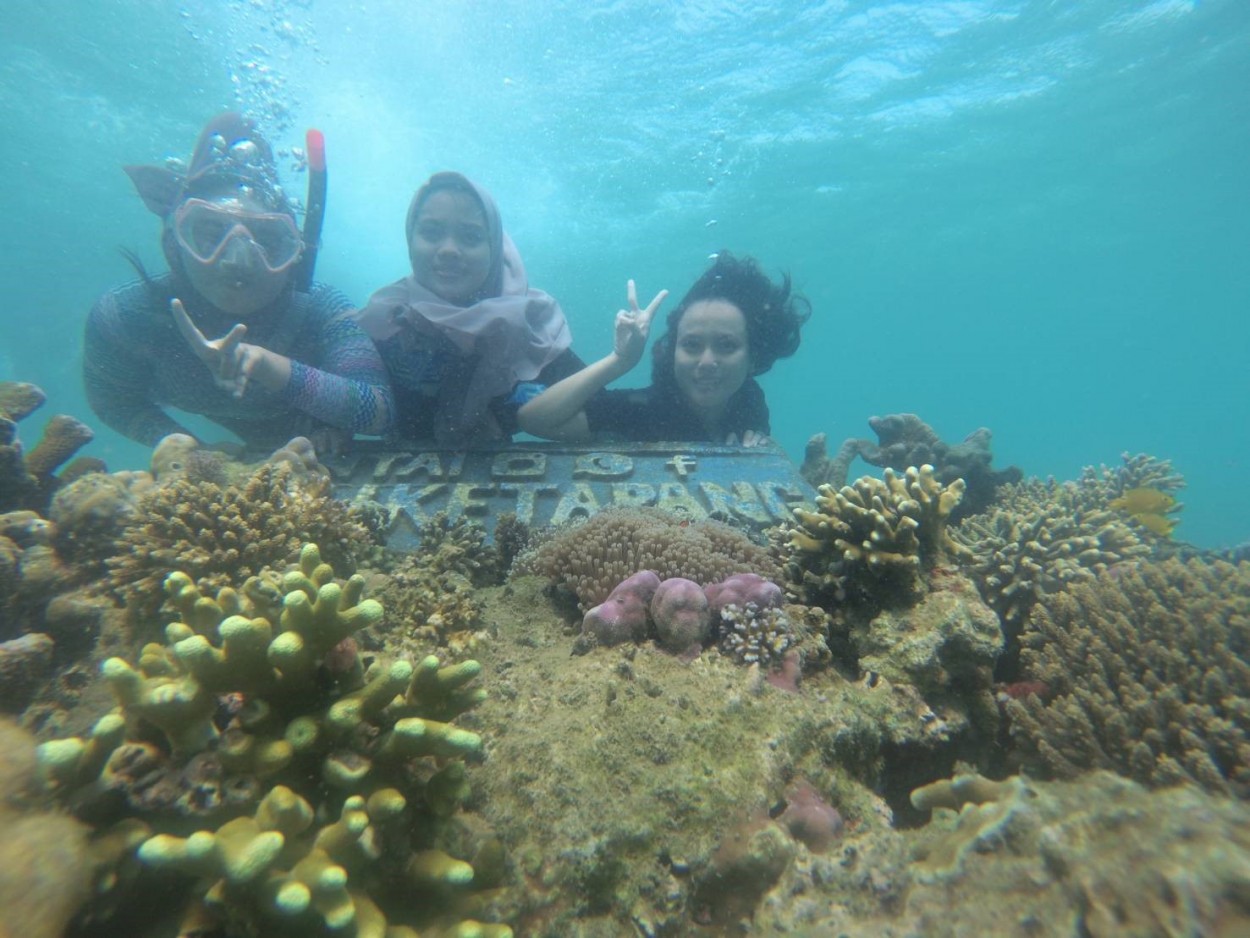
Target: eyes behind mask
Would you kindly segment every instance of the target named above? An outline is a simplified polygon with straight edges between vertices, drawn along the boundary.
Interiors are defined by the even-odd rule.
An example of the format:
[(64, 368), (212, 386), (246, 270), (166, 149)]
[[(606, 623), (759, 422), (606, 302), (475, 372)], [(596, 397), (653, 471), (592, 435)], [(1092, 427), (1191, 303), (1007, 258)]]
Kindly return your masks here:
[(244, 237), (254, 245), (266, 268), (272, 273), (279, 273), (289, 269), (300, 257), (303, 247), (302, 239), (293, 219), (285, 213), (250, 212), (199, 199), (192, 198), (182, 203), (174, 214), (173, 232), (180, 246), (196, 261), (205, 265), (212, 265), (218, 262), (234, 239)]

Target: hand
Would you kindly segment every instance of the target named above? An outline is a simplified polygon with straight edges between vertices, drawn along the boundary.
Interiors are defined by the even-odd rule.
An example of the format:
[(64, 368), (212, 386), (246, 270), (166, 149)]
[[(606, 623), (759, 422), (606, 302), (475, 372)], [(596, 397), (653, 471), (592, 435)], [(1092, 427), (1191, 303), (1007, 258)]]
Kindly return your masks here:
[[(769, 436), (758, 431), (751, 430), (747, 430), (743, 433), (740, 445), (746, 448), (748, 448), (766, 445), (772, 442)], [(737, 434), (731, 432), (727, 437), (725, 441), (726, 445), (739, 445), (739, 440)]]
[(338, 456), (344, 454), (349, 447), (353, 437), (352, 432), (348, 430), (325, 426), (312, 431), (308, 435), (318, 456)]
[(627, 283), (627, 297), (630, 309), (620, 311), (616, 314), (614, 340), (614, 353), (626, 370), (632, 369), (641, 359), (647, 343), (651, 321), (655, 313), (668, 294), (668, 290), (661, 290), (643, 310), (638, 307), (635, 281), (631, 279)]
[(241, 342), (247, 331), (246, 325), (236, 323), (222, 339), (208, 340), (191, 320), (180, 300), (175, 298), (171, 302), (171, 311), (178, 329), (192, 350), (211, 372), (218, 387), (228, 391), (237, 399), (242, 398), (254, 369), (261, 363), (267, 353), (263, 348)]

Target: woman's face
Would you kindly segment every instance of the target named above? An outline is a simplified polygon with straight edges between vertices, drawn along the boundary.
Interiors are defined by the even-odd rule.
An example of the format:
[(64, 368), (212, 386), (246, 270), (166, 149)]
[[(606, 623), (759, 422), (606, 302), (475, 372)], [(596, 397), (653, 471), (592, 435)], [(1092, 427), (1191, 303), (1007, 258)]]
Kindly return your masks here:
[[(213, 233), (220, 236), (219, 244), (211, 245), (176, 237), (183, 268), (196, 291), (218, 309), (244, 322), (274, 302), (286, 287), (293, 262), (299, 258), (298, 232), (292, 224), (290, 230), (296, 242), (294, 256), (268, 259), (264, 252), (269, 240), (264, 232), (252, 232), (249, 226), (261, 228), (260, 218), (279, 219), (281, 214), (268, 213), (264, 204), (252, 197), (241, 193), (207, 200), (213, 211), (200, 213), (204, 218), (191, 217), (199, 226), (196, 232), (209, 241)], [(271, 270), (269, 265), (279, 265), (284, 261), (288, 262), (279, 270)], [(200, 258), (190, 249), (193, 244), (201, 249)], [(210, 234), (203, 234), (210, 222), (215, 226)]]
[(721, 416), (730, 398), (738, 390), (749, 375), (751, 364), (745, 316), (737, 306), (725, 300), (699, 300), (687, 308), (678, 325), (674, 350), (674, 373), (678, 389), (695, 412), (706, 419), (716, 420)]
[(475, 197), (466, 192), (445, 189), (433, 192), (426, 198), (419, 211), (410, 242), (410, 256), (413, 272), (418, 282), (448, 302), (459, 305), (467, 304), (483, 289), (492, 261), (489, 232), (483, 210)]

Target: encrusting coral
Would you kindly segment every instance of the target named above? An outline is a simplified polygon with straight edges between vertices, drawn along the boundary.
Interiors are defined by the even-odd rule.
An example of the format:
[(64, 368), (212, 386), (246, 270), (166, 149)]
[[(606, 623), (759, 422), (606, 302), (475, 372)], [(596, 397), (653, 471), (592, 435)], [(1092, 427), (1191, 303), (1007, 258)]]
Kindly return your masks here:
[(1071, 782), (1041, 782), (1016, 776), (996, 782), (971, 774), (937, 782), (913, 792), (916, 807), (934, 810), (931, 822), (911, 835), (914, 861), (907, 870), (909, 881), (870, 921), (844, 914), (836, 901), (825, 903), (836, 911), (807, 922), (809, 934), (1042, 935), (1080, 935), (1094, 937), (1244, 934), (1250, 926), (1250, 829), (1247, 805), (1186, 786), (1154, 792), (1110, 772), (1095, 771)]
[(735, 573), (752, 572), (776, 581), (781, 572), (767, 549), (754, 543), (744, 533), (717, 521), (692, 522), (652, 508), (607, 509), (579, 524), (550, 531), (547, 538), (518, 558), (513, 568), (514, 575), (536, 574), (547, 578), (575, 595), (583, 611), (603, 602), (620, 582), (640, 570), (653, 570), (662, 580), (681, 576), (702, 585), (720, 582)]
[(787, 572), (802, 603), (825, 606), (840, 601), (860, 605), (890, 605), (915, 597), (924, 570), (938, 563), (948, 553), (947, 521), (962, 497), (965, 485), (958, 479), (945, 486), (937, 480), (932, 466), (910, 467), (901, 475), (887, 468), (882, 479), (866, 476), (839, 490), (825, 484), (819, 487), (815, 510), (794, 508), (797, 524), (789, 530), (790, 548)]
[(1047, 702), (1035, 694), (1008, 703), (1012, 734), (1030, 768), (1067, 779), (1092, 768), (1111, 769), (1150, 787), (1193, 781), (1216, 793), (1250, 796), (1250, 564), (1231, 565), (1220, 561), (1170, 559), (1116, 570), (1050, 598), (1037, 608), (1023, 637), (1023, 674), (1048, 688)]
[[(105, 815), (120, 793), (145, 826), (132, 840), (146, 867), (186, 874), (195, 881), (184, 921), (215, 922), (241, 933), (403, 938), (417, 934), (395, 918), (440, 924), (440, 895), (449, 890), (462, 895), (475, 876), (470, 856), (453, 856), (443, 834), (466, 794), (465, 760), (481, 755), (481, 737), (450, 722), (484, 699), (484, 692), (470, 686), (481, 670), (474, 660), (443, 668), (436, 657), (374, 665), (364, 674), (351, 641), (353, 634), (382, 620), (382, 605), (362, 597), (364, 580), (358, 575), (340, 584), (313, 545), (303, 547), (299, 569), (285, 574), (274, 590), (223, 589), (212, 599), (185, 573), (170, 574), (165, 586), (182, 618), (166, 628), (167, 644), (147, 644), (136, 667), (118, 657), (107, 660), (101, 670), (118, 704), (86, 737), (55, 740), (39, 747), (39, 768), (47, 786), (92, 819)], [(135, 798), (155, 774), (194, 787), (163, 804)], [(448, 934), (511, 935), (508, 927), (463, 921)], [(412, 905), (413, 890), (430, 895), (424, 907)]]

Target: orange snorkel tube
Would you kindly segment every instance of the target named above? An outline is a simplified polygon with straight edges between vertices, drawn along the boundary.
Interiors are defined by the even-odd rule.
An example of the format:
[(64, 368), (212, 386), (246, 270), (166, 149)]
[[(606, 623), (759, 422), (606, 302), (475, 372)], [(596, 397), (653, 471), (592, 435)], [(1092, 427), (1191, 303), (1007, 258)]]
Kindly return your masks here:
[(324, 136), (321, 131), (311, 128), (306, 133), (306, 147), (309, 175), (305, 218), (302, 234), (304, 252), (295, 270), (293, 280), (296, 291), (306, 292), (311, 288), (326, 205), (327, 177)]

